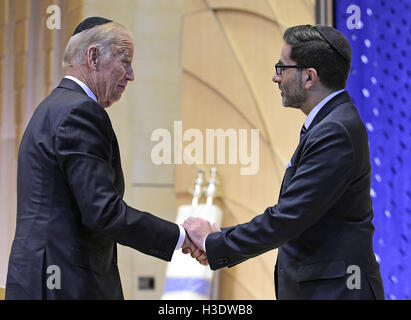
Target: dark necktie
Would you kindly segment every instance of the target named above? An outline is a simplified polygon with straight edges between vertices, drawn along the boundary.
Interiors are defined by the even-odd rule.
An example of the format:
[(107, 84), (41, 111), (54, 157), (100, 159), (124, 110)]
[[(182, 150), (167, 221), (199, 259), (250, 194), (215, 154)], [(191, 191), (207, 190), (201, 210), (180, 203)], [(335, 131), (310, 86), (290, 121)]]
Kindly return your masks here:
[(307, 131), (307, 130), (303, 124), (301, 131), (300, 132), (300, 142), (301, 142)]

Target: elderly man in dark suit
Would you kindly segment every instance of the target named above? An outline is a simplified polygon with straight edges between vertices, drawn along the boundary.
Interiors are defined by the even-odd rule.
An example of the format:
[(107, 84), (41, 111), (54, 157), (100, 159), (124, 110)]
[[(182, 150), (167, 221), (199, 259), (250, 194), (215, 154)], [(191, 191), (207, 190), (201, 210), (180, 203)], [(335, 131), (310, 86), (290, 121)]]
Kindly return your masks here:
[(249, 222), (224, 229), (220, 232), (213, 232), (207, 221), (191, 218), (183, 224), (194, 243), (205, 249), (212, 270), (237, 264), (274, 248), (278, 248), (278, 257), (275, 269), (275, 286), (277, 299), (384, 299), (384, 292), (378, 264), (373, 251), (372, 237), (374, 232), (372, 203), (370, 196), (370, 166), (367, 131), (348, 93), (344, 90), (350, 69), (351, 51), (349, 44), (343, 34), (331, 27), (305, 25), (288, 28), (284, 34), (284, 44), (273, 81), (279, 85), (284, 107), (300, 108), (308, 117), (301, 131), (300, 142), (286, 170), (277, 204), (268, 208)]
[(103, 18), (93, 17), (85, 20), (77, 27), (66, 48), (63, 64), (66, 70), (66, 76), (59, 85), (38, 107), (26, 129), (21, 142), (18, 159), (18, 206), (16, 231), (10, 255), (6, 288), (6, 299), (123, 299), (123, 294), (117, 264), (116, 242), (147, 254), (170, 262), (174, 251), (179, 248), (198, 256), (201, 252), (193, 246), (182, 227), (145, 212), (129, 207), (123, 200), (124, 182), (117, 139), (105, 109), (121, 98), (129, 80), (134, 81), (132, 62), (134, 48), (131, 34), (121, 25)]

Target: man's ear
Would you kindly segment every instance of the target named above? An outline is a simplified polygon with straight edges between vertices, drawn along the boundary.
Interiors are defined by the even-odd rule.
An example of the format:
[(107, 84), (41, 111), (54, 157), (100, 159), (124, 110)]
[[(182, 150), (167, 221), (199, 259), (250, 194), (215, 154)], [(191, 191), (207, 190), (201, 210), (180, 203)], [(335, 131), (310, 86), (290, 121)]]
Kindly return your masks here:
[(308, 90), (312, 88), (319, 80), (317, 72), (314, 68), (308, 68), (307, 70), (306, 68), (306, 73), (305, 80), (304, 85), (303, 83), (305, 89)]
[(99, 61), (98, 57), (99, 57), (98, 47), (92, 46), (88, 48), (87, 53), (87, 64), (89, 68), (93, 71), (98, 71)]

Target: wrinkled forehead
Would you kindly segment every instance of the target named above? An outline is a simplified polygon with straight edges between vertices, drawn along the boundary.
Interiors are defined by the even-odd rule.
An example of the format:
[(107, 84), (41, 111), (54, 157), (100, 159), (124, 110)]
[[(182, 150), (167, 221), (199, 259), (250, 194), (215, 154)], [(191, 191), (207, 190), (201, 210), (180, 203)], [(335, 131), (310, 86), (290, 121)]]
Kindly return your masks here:
[(116, 42), (115, 46), (118, 54), (129, 58), (132, 58), (134, 53), (134, 46), (133, 39), (129, 36), (125, 34), (123, 35), (121, 35), (120, 39)]

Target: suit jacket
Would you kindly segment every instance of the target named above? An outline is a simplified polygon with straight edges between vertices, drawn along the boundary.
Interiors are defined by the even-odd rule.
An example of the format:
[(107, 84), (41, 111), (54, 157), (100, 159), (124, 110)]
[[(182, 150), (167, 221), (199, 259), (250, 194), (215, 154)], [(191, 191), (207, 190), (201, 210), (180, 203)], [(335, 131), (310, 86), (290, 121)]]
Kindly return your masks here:
[(124, 183), (117, 140), (109, 118), (103, 107), (88, 97), (77, 83), (64, 78), (60, 84), (37, 108), (23, 135), (18, 156), (18, 199), (16, 232), (10, 255), (6, 288), (6, 299), (123, 299), (117, 261), (116, 243), (134, 248), (144, 253), (167, 261), (171, 260), (179, 235), (179, 229), (177, 225), (154, 216), (148, 213), (131, 208), (123, 201)]
[(212, 270), (236, 264), (275, 248), (279, 248), (275, 274), (275, 286), (277, 299), (384, 299), (384, 293), (378, 264), (373, 251), (372, 237), (374, 232), (372, 202), (370, 196), (370, 165), (367, 133), (362, 121), (347, 92), (344, 91), (327, 102), (315, 117), (292, 157), (291, 166), (286, 169), (277, 205), (268, 208), (249, 222), (225, 229), (220, 233), (211, 233), (206, 240), (207, 255)]

